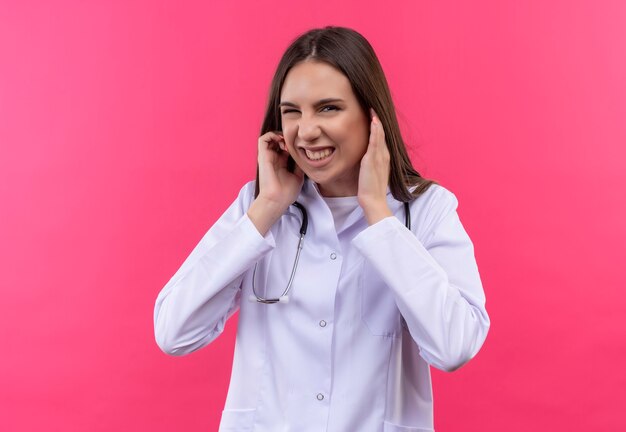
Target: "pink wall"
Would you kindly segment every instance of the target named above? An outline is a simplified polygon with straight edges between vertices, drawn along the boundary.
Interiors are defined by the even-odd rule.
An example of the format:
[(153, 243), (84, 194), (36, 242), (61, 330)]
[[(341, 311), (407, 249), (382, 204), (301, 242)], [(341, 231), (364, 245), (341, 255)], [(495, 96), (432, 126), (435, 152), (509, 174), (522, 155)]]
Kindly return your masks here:
[(184, 358), (171, 358), (160, 352), (153, 339), (152, 314), (156, 294), (254, 171), (255, 147), (269, 82), (281, 53), (293, 37), (310, 27), (332, 24), (351, 26), (370, 39), (384, 65), (417, 168), (458, 194), (461, 218), (474, 241), (493, 326), (483, 350), (475, 360), (454, 374), (434, 373), (436, 427), (441, 431), (625, 430), (626, 282), (626, 201), (623, 189), (626, 184), (626, 4), (622, 1), (407, 1), (390, 8), (388, 3), (276, 1), (270, 8), (255, 1), (176, 2), (172, 1), (2, 1), (0, 8), (0, 336), (0, 431), (216, 431), (229, 378), (235, 322), (215, 344)]

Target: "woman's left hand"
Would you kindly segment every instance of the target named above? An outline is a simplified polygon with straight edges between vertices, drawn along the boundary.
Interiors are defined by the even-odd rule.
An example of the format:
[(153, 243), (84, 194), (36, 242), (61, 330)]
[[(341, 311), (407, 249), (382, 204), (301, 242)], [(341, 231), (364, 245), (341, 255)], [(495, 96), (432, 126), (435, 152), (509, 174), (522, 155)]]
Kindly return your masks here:
[(370, 125), (370, 133), (367, 151), (361, 161), (358, 185), (358, 200), (370, 225), (374, 224), (384, 218), (392, 215), (387, 203), (386, 195), (390, 172), (390, 156), (385, 139), (384, 130), (382, 124), (373, 109), (370, 109), (372, 119)]

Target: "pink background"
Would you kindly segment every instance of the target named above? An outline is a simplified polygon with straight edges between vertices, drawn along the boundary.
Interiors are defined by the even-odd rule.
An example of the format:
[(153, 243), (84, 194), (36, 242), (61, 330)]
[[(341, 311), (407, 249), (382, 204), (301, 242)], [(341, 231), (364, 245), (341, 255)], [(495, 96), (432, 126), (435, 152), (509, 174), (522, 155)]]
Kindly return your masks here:
[(154, 342), (152, 316), (156, 295), (245, 182), (254, 176), (256, 142), (271, 76), (283, 50), (296, 35), (312, 27), (333, 24), (354, 27), (372, 41), (386, 72), (415, 165), (426, 177), (435, 178), (459, 197), (461, 217), (474, 242), (493, 326), (479, 356), (455, 374), (434, 373), (436, 428), (440, 431), (626, 431), (626, 274), (625, 270), (626, 172), (626, 4), (622, 1), (460, 1), (380, 2), (134, 1), (3, 1), (0, 6), (0, 344), (0, 431), (216, 431), (229, 379), (235, 320), (214, 344), (184, 358), (167, 357)]

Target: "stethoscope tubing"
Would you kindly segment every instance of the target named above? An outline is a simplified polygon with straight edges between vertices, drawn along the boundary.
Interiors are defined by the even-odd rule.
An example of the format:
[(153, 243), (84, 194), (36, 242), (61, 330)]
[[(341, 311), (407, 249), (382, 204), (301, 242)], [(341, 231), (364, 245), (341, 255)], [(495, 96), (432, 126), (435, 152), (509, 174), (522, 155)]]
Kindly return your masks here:
[[(260, 297), (256, 292), (256, 284), (255, 284), (258, 262), (255, 264), (252, 276), (252, 290), (253, 294), (249, 296), (249, 301), (266, 304), (285, 303), (289, 302), (288, 294), (292, 286), (295, 276), (304, 240), (308, 227), (308, 213), (303, 205), (296, 201), (292, 204), (300, 210), (302, 214), (302, 221), (300, 231), (300, 235), (296, 254), (287, 286), (279, 298), (268, 298)], [(411, 227), (410, 207), (408, 202), (404, 202), (405, 216), (405, 225), (410, 231)]]

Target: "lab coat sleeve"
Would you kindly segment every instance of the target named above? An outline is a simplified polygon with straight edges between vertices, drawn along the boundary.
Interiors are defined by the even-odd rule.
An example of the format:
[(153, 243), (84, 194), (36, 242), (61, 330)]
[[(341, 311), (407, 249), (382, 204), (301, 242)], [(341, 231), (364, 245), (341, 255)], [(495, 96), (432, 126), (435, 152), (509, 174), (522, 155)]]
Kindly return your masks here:
[(485, 297), (475, 258), (473, 245), (461, 223), (456, 210), (458, 202), (454, 194), (440, 186), (432, 195), (432, 203), (428, 211), (427, 230), (422, 237), (424, 244), (395, 217), (388, 217), (369, 227), (353, 239), (353, 244), (364, 256), (367, 262), (375, 268), (390, 289), (394, 292), (396, 303), (412, 337), (419, 347), (420, 355), (431, 365), (446, 372), (456, 370), (477, 354), (485, 339), (491, 322), (485, 308)]
[(173, 355), (181, 355), (190, 353), (210, 343), (222, 333), (226, 321), (238, 308), (241, 295), (241, 284), (245, 272), (251, 269), (258, 260), (275, 246), (274, 239), (270, 231), (264, 238), (247, 216), (247, 210), (253, 199), (254, 183), (250, 182), (242, 188), (238, 198), (208, 231), (157, 296), (154, 312), (154, 327), (157, 344), (164, 352)]

